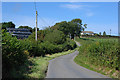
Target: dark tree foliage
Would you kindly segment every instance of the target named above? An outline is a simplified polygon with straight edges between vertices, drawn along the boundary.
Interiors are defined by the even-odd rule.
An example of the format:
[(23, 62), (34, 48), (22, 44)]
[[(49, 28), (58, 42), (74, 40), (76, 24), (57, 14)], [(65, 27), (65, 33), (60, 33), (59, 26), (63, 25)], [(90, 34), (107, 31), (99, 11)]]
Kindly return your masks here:
[(15, 24), (11, 22), (3, 22), (2, 25), (2, 29), (11, 28), (15, 28)]
[(58, 30), (59, 29), (59, 25), (56, 25), (60, 23), (57, 23), (53, 26), (49, 28), (52, 30)]
[[(37, 38), (39, 42), (43, 42), (43, 40), (46, 34), (45, 30), (41, 30), (37, 32)], [(30, 40), (34, 40), (35, 38), (35, 32), (34, 32), (27, 38)]]
[(3, 68), (2, 75), (3, 73), (3, 78), (9, 78), (7, 77), (12, 78), (13, 78), (13, 74), (15, 73), (10, 72), (13, 70), (17, 72), (19, 72), (19, 67), (23, 65), (25, 65), (26, 60), (27, 62), (28, 56), (29, 55), (27, 51), (25, 51), (25, 45), (24, 47), (22, 43), (21, 45), (21, 43), (16, 37), (12, 37), (8, 32), (7, 34), (5, 30), (2, 30), (2, 68), (3, 66), (2, 70)]
[(99, 32), (100, 37), (101, 36), (101, 32)]
[[(35, 32), (35, 28), (36, 30), (35, 26), (32, 30), (32, 32)], [(37, 28), (37, 31), (39, 31), (39, 28)]]
[(69, 35), (70, 33), (72, 40), (76, 34), (77, 37), (78, 36), (80, 36), (81, 29), (81, 25), (76, 24), (78, 23), (69, 22)]
[(104, 30), (103, 35), (104, 36), (106, 36), (106, 32)]
[(44, 41), (47, 41), (54, 44), (63, 44), (64, 43), (66, 38), (65, 37), (64, 33), (63, 32), (58, 30), (54, 30), (54, 31), (49, 33), (48, 35), (47, 33), (44, 39)]
[(80, 19), (73, 19), (73, 20), (69, 22), (63, 21), (59, 23), (57, 23), (53, 26), (50, 28), (53, 30), (57, 29), (58, 30), (62, 31), (65, 35), (66, 36), (70, 36), (68, 37), (74, 38), (75, 34), (76, 36), (80, 36), (80, 33), (83, 27), (82, 26), (82, 20)]
[(68, 22), (64, 21), (63, 21), (59, 23), (57, 23), (49, 29), (54, 30), (58, 30), (62, 31), (65, 35), (68, 35), (69, 31), (69, 27)]
[(74, 19), (70, 22), (75, 23), (79, 25), (82, 25), (82, 20), (80, 19)]
[(84, 32), (87, 27), (87, 24), (82, 25), (85, 27), (81, 29), (83, 29)]
[(59, 26), (59, 30), (61, 31), (66, 35), (68, 35), (69, 31), (69, 26), (67, 22), (65, 21), (62, 22), (58, 24)]

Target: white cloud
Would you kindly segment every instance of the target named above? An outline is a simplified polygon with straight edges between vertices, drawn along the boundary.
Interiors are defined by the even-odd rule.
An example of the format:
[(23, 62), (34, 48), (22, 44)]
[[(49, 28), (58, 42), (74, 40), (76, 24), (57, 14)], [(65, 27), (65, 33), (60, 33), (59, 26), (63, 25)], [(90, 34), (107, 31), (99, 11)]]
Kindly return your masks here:
[(89, 17), (90, 17), (94, 15), (94, 13), (93, 12), (89, 12), (85, 14)]
[(71, 4), (64, 4), (66, 5), (61, 5), (61, 7), (63, 7), (71, 9), (82, 9), (83, 7), (83, 5), (79, 5)]
[(82, 10), (83, 14), (87, 16), (88, 17), (90, 17), (94, 15), (94, 13), (92, 12), (90, 8), (92, 7), (96, 7), (98, 6), (85, 5), (81, 4), (77, 4), (71, 3), (73, 4), (64, 4), (60, 5), (60, 7), (67, 8), (73, 10), (78, 10), (78, 9)]

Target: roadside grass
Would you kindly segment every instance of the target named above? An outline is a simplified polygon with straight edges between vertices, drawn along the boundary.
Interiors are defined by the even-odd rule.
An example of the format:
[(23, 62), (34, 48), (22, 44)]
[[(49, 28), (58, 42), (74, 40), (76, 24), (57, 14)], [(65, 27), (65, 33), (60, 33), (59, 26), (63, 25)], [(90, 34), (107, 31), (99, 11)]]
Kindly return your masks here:
[[(115, 70), (110, 68), (101, 67), (103, 66), (95, 65), (88, 62), (88, 60), (85, 58), (81, 56), (76, 56), (76, 58), (74, 60), (78, 64), (81, 66), (85, 67), (86, 68), (93, 71), (97, 72), (112, 78), (117, 78), (113, 76), (112, 77), (113, 73), (115, 73)], [(111, 71), (111, 72), (110, 71)], [(109, 72), (110, 72), (110, 73)], [(109, 74), (108, 74), (109, 73)]]
[(76, 56), (76, 58), (74, 60), (75, 62), (81, 66), (82, 66), (93, 71), (104, 74), (104, 75), (106, 74), (101, 71), (97, 70), (96, 71), (96, 67), (98, 69), (99, 67), (91, 64), (87, 61), (89, 60), (84, 57), (80, 56)]
[(76, 50), (78, 49), (76, 48), (73, 50), (69, 50), (65, 52), (57, 53), (51, 55), (47, 55), (44, 57), (40, 57), (30, 58), (29, 61), (33, 63), (31, 64), (33, 65), (29, 66), (29, 70), (27, 74), (25, 74), (26, 78), (30, 78), (37, 79), (35, 78), (40, 79), (45, 78), (48, 66), (49, 62), (48, 61), (55, 58), (60, 56), (69, 54), (75, 51)]
[[(90, 44), (94, 44), (96, 42), (103, 41), (107, 41), (116, 42), (119, 40), (115, 38), (108, 39), (110, 38), (106, 39), (102, 38), (103, 39), (99, 38), (82, 38), (78, 39), (80, 38), (75, 38), (76, 41), (81, 42), (79, 43), (84, 46), (81, 46), (83, 48), (79, 48), (79, 54), (75, 57), (74, 61), (81, 66), (85, 67), (86, 68), (97, 72), (112, 78), (118, 78), (119, 71), (115, 69), (115, 66), (114, 68), (110, 67), (112, 68), (105, 66), (104, 64), (100, 64), (99, 66), (99, 61), (97, 63), (97, 59), (99, 60), (99, 57), (97, 56), (91, 56), (93, 54), (89, 54), (92, 53), (85, 49), (89, 49), (87, 48), (89, 45)], [(95, 60), (94, 62), (91, 58), (93, 57)], [(90, 50), (94, 48), (90, 48), (89, 50)], [(108, 53), (110, 53), (109, 50)], [(91, 57), (89, 57), (90, 55)], [(94, 58), (98, 58), (96, 59)]]

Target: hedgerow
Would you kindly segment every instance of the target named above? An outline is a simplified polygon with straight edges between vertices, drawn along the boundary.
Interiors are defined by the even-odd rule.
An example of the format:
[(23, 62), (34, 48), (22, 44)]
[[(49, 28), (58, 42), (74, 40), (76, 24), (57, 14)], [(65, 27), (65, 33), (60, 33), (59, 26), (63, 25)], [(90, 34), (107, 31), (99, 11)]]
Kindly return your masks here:
[(90, 38), (90, 40), (88, 39), (84, 40), (86, 39), (82, 39), (78, 40), (82, 43), (82, 45), (79, 49), (79, 53), (77, 57), (76, 58), (79, 62), (79, 58), (82, 57), (86, 58), (88, 63), (101, 66), (108, 67), (112, 69), (119, 70), (120, 70), (120, 63), (119, 59), (120, 55), (120, 50), (119, 50), (120, 48), (118, 42), (118, 40), (116, 39), (93, 39), (93, 42)]
[[(71, 50), (74, 49), (76, 47), (76, 43), (70, 39), (65, 39), (60, 45), (60, 41), (63, 39), (59, 40), (60, 38), (57, 37), (59, 37), (63, 38), (64, 37), (64, 33), (63, 35), (61, 31), (62, 37), (59, 33), (59, 30), (58, 33), (59, 36), (56, 35), (55, 38), (58, 38), (58, 39), (51, 42), (49, 38), (49, 40), (42, 41), (44, 42), (38, 41), (33, 40), (35, 39), (29, 39), (19, 40), (15, 37), (12, 37), (8, 32), (7, 34), (4, 30), (2, 33), (2, 54), (3, 58), (2, 56), (3, 62), (3, 75), (7, 73), (10, 75), (4, 77), (16, 77), (12, 74), (11, 73), (12, 69), (17, 72), (18, 75), (19, 73), (19, 69), (20, 71), (19, 67), (23, 65), (25, 65), (28, 60), (29, 57), (44, 56), (47, 54), (52, 54), (60, 52), (69, 50), (70, 48)], [(47, 36), (49, 36), (48, 33)], [(58, 44), (57, 42), (58, 40)]]
[(18, 69), (19, 71), (19, 66), (25, 65), (24, 64), (28, 59), (29, 52), (28, 54), (27, 50), (24, 50), (24, 48), (22, 44), (21, 44), (19, 40), (16, 39), (18, 38), (13, 37), (7, 33), (4, 33), (2, 37), (2, 62), (3, 72), (2, 70), (3, 74), (2, 72), (3, 75), (7, 74), (10, 74), (8, 75), (4, 77), (13, 77), (11, 76), (13, 75), (8, 73), (11, 73), (11, 70), (14, 69), (17, 71)]

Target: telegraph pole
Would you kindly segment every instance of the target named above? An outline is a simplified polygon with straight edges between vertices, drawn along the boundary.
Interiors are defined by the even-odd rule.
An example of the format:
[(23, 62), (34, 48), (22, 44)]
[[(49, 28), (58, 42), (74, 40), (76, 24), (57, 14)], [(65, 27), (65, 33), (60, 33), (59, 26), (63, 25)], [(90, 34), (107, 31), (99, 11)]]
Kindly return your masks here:
[(37, 11), (36, 9), (36, 23), (35, 34), (35, 39), (37, 42), (37, 14), (38, 16)]

